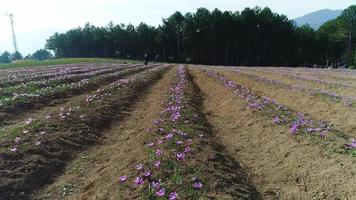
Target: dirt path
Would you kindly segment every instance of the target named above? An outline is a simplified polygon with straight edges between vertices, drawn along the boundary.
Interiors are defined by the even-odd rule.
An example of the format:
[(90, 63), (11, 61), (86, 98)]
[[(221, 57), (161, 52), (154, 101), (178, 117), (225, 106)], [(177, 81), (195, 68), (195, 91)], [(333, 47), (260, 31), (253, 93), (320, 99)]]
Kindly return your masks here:
[(298, 138), (293, 138), (289, 133), (289, 127), (278, 127), (273, 125), (269, 119), (259, 115), (259, 113), (246, 108), (242, 102), (230, 91), (226, 89), (217, 82), (207, 78), (207, 76), (200, 71), (195, 69), (191, 71), (196, 77), (196, 82), (205, 95), (204, 107), (207, 118), (217, 136), (221, 139), (228, 150), (236, 159), (241, 161), (242, 165), (246, 168), (262, 193), (265, 199), (356, 199), (355, 163), (354, 159), (342, 155), (336, 154), (329, 156), (318, 147), (309, 144), (308, 139)]
[(149, 90), (148, 95), (144, 96), (135, 108), (125, 120), (112, 126), (112, 128), (105, 133), (106, 137), (102, 142), (102, 144), (80, 154), (67, 166), (63, 175), (58, 177), (53, 184), (33, 196), (33, 199), (40, 200), (50, 199), (52, 200), (59, 199), (88, 200), (93, 199), (97, 200), (104, 199), (122, 199), (118, 189), (118, 177), (124, 174), (128, 174), (130, 169), (137, 163), (145, 159), (146, 155), (141, 153), (145, 151), (144, 141), (145, 143), (145, 128), (151, 126), (153, 120), (159, 116), (161, 102), (172, 80), (176, 69), (172, 69), (156, 84)]

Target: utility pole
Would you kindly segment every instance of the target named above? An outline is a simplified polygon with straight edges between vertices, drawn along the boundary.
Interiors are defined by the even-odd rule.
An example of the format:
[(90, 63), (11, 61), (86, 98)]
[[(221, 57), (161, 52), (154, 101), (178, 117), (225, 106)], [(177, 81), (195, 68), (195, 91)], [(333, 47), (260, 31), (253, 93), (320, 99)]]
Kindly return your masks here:
[(13, 21), (14, 16), (11, 12), (10, 14), (8, 13), (7, 12), (6, 16), (9, 16), (10, 20), (10, 22), (12, 30), (13, 43), (15, 52), (16, 52), (18, 51), (16, 39), (15, 35), (14, 26), (14, 19)]

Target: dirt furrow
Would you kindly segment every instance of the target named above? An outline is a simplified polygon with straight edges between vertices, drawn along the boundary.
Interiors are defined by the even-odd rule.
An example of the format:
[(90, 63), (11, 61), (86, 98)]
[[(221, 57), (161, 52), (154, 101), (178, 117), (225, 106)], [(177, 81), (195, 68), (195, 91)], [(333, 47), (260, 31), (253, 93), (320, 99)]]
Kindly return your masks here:
[(356, 136), (356, 125), (354, 121), (356, 115), (354, 109), (346, 107), (344, 105), (329, 101), (322, 100), (320, 97), (312, 96), (306, 93), (298, 91), (295, 91), (277, 87), (272, 85), (262, 84), (256, 81), (235, 73), (228, 69), (220, 69), (216, 71), (223, 73), (222, 74), (228, 79), (234, 81), (239, 84), (247, 87), (261, 96), (265, 96), (275, 100), (280, 103), (294, 110), (310, 115), (314, 119), (321, 121), (325, 121), (332, 124), (348, 133), (351, 136)]
[(204, 107), (207, 118), (213, 129), (231, 154), (242, 163), (263, 195), (265, 199), (355, 199), (356, 197), (355, 162), (347, 156), (337, 154), (329, 155), (318, 147), (310, 144), (308, 140), (301, 137), (292, 137), (289, 132), (289, 127), (277, 127), (271, 123), (271, 120), (248, 108), (230, 91), (226, 89), (215, 81), (207, 78), (207, 76), (197, 69), (192, 69), (193, 73), (196, 77), (196, 83), (205, 95)]
[(70, 89), (67, 91), (59, 91), (53, 94), (52, 94), (32, 100), (30, 99), (23, 103), (18, 103), (18, 105), (14, 106), (10, 109), (0, 109), (0, 126), (3, 130), (8, 128), (5, 126), (10, 126), (22, 120), (26, 119), (30, 116), (45, 112), (52, 110), (51, 106), (52, 107), (57, 107), (62, 105), (75, 99), (82, 98), (87, 94), (99, 88), (109, 84), (122, 77), (125, 77), (144, 70), (149, 68), (139, 68), (125, 69), (121, 70), (118, 74), (114, 75), (115, 73), (111, 76), (107, 78), (94, 82), (90, 83), (85, 86)]
[(105, 133), (106, 137), (99, 145), (84, 152), (78, 155), (66, 168), (63, 175), (58, 177), (53, 183), (33, 196), (33, 199), (40, 200), (50, 200), (69, 199), (77, 200), (124, 199), (119, 192), (118, 177), (123, 174), (128, 174), (131, 168), (147, 156), (141, 153), (146, 151), (144, 145), (146, 137), (146, 128), (152, 126), (152, 120), (157, 118), (160, 114), (161, 102), (173, 79), (175, 69), (172, 69), (155, 85), (147, 93), (138, 103), (132, 111), (129, 111), (129, 116), (121, 122), (115, 124)]
[[(12, 200), (29, 199), (28, 195), (42, 186), (52, 181), (54, 175), (60, 172), (66, 166), (66, 162), (72, 159), (75, 154), (93, 145), (103, 137), (102, 132), (114, 121), (120, 120), (127, 116), (127, 112), (136, 101), (140, 97), (145, 93), (150, 86), (160, 79), (166, 68), (157, 68), (146, 72), (142, 72), (133, 76), (117, 86), (113, 85), (108, 86), (106, 91), (112, 90), (108, 96), (104, 96), (100, 99), (96, 99), (93, 104), (87, 105), (82, 100), (78, 102), (72, 102), (71, 106), (83, 105), (77, 108), (82, 113), (84, 118), (78, 113), (73, 113), (60, 120), (60, 116), (54, 116), (49, 119), (36, 122), (34, 123), (43, 123), (42, 129), (47, 132), (42, 137), (42, 141), (39, 145), (30, 143), (14, 153), (8, 152), (0, 153), (0, 173), (3, 178), (0, 181), (0, 199)], [(24, 134), (22, 145), (26, 144), (34, 139), (32, 135), (37, 136), (33, 133), (26, 138)], [(120, 87), (120, 85), (125, 85), (127, 82), (127, 86)], [(50, 173), (52, 177), (48, 176)]]

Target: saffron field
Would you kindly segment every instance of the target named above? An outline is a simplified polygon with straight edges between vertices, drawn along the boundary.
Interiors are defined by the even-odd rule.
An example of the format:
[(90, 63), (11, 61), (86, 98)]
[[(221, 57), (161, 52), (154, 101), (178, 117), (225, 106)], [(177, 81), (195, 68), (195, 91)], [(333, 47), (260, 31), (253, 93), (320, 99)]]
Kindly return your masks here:
[(154, 64), (149, 65), (109, 63), (80, 63), (49, 66), (2, 69), (0, 73), (0, 200), (27, 199), (45, 200), (60, 199), (169, 199), (322, 199), (356, 199), (356, 91), (356, 72), (351, 70), (261, 67), (236, 67)]

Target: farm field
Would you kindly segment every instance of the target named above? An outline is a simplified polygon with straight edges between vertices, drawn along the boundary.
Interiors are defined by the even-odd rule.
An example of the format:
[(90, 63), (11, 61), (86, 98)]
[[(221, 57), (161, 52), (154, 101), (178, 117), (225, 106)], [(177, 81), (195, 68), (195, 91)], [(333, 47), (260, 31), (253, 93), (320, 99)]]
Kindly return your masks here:
[(169, 64), (79, 63), (39, 67), (4, 69), (0, 71), (0, 200), (33, 200), (156, 199), (252, 199), (356, 199), (356, 72), (351, 70), (260, 67), (233, 67)]

